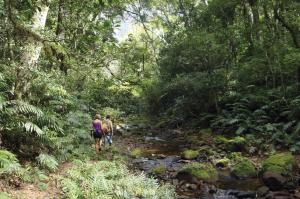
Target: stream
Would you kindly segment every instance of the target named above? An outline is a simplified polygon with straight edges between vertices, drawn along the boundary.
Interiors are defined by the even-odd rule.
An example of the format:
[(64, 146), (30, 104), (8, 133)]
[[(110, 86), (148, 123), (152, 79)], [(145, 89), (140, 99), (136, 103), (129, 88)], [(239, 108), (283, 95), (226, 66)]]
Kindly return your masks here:
[[(133, 167), (146, 173), (147, 174), (156, 178), (161, 182), (173, 184), (176, 188), (176, 190), (179, 199), (245, 199), (258, 198), (283, 199), (294, 198), (289, 193), (283, 192), (271, 192), (264, 185), (259, 178), (239, 179), (232, 176), (229, 169), (218, 168), (218, 181), (214, 183), (204, 183), (193, 179), (189, 176), (181, 176), (180, 179), (177, 175), (178, 171), (185, 165), (192, 162), (210, 162), (209, 158), (201, 155), (195, 160), (186, 160), (181, 158), (182, 151), (189, 148), (190, 144), (186, 142), (182, 132), (178, 131), (170, 131), (166, 132), (160, 131), (149, 131), (144, 128), (141, 129), (137, 128), (134, 129), (128, 128), (121, 134), (128, 134), (130, 138), (134, 134), (137, 142), (136, 147), (139, 147), (142, 151), (142, 156), (134, 158), (132, 162)], [(153, 173), (153, 169), (158, 167), (163, 167), (166, 171), (160, 174)]]

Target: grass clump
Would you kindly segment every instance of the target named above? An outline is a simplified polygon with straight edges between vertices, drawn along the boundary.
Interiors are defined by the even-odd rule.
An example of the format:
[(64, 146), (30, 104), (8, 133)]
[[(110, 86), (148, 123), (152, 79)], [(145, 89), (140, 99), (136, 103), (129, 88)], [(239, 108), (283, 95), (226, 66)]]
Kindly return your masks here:
[(131, 156), (135, 158), (138, 158), (143, 156), (143, 152), (142, 149), (138, 148), (134, 148), (130, 153)]
[(191, 150), (185, 150), (182, 154), (182, 158), (187, 159), (189, 160), (194, 159), (199, 155), (199, 151)]
[(167, 169), (165, 166), (158, 166), (152, 169), (152, 173), (157, 174), (155, 175), (160, 175), (166, 173)]

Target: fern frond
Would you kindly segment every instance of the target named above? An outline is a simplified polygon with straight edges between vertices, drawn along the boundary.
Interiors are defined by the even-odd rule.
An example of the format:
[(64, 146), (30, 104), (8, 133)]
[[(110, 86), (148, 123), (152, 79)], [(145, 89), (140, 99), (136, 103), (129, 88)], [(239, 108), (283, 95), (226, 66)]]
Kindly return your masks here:
[(43, 134), (44, 136), (44, 131), (42, 130), (36, 125), (30, 122), (25, 122), (27, 123), (23, 124), (24, 129), (25, 127), (26, 132), (32, 133), (36, 133), (40, 138)]
[(58, 163), (56, 159), (54, 159), (56, 158), (50, 155), (46, 154), (41, 153), (43, 154), (41, 154), (36, 158), (40, 165), (45, 168), (49, 169), (51, 171), (55, 171), (58, 167)]

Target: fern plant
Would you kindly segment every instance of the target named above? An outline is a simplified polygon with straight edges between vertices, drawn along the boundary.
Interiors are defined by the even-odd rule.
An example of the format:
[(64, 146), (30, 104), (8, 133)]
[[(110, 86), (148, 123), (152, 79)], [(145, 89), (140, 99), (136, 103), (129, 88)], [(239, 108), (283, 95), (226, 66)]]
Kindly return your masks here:
[(50, 155), (46, 154), (41, 153), (43, 154), (41, 154), (36, 158), (38, 162), (42, 167), (47, 169), (51, 171), (55, 171), (58, 167), (58, 163), (56, 159), (54, 159), (56, 158)]
[(91, 162), (85, 163), (77, 160), (75, 164), (77, 165), (68, 171), (66, 176), (61, 179), (60, 183), (66, 197), (73, 199), (78, 198), (99, 198), (103, 199), (118, 198), (146, 198), (169, 199), (176, 197), (175, 192), (173, 187), (169, 185), (162, 185), (160, 186), (156, 180), (152, 178), (147, 178), (143, 173), (139, 174), (133, 174), (122, 164), (115, 162), (102, 161), (98, 162)]
[(300, 138), (299, 134), (300, 128), (300, 96), (293, 98), (286, 99), (272, 93), (264, 97), (251, 95), (235, 98), (233, 102), (225, 103), (222, 108), (222, 112), (216, 116), (211, 121), (211, 127), (222, 133), (231, 135), (252, 134), (259, 138), (264, 138), (266, 144), (273, 143), (279, 146), (289, 148), (293, 151), (300, 150)]
[(18, 160), (14, 154), (6, 150), (0, 150), (0, 176), (2, 175), (11, 176), (15, 176), (22, 177), (25, 171), (21, 166), (18, 161)]

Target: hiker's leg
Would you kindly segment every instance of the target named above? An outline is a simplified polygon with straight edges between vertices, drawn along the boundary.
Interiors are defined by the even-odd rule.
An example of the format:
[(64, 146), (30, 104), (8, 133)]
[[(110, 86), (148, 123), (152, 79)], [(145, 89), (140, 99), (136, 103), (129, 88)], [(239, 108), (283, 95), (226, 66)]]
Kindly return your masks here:
[(109, 144), (110, 145), (112, 145), (112, 134), (110, 133), (108, 138)]
[(99, 138), (95, 138), (95, 149), (97, 153), (99, 150)]
[(103, 137), (99, 139), (99, 149), (100, 151), (103, 143)]

